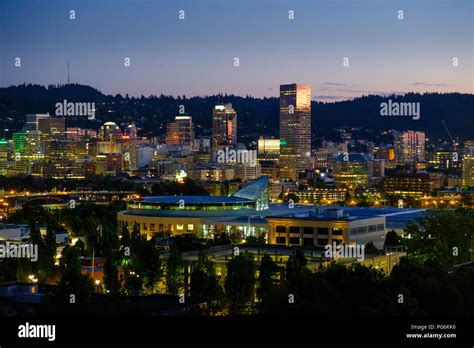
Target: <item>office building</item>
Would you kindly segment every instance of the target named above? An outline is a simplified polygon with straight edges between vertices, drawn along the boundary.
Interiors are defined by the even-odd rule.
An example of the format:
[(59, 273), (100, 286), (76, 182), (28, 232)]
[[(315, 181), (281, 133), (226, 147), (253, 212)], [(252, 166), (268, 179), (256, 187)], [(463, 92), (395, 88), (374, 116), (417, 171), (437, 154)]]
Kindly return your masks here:
[(311, 167), (311, 86), (299, 84), (280, 85), (280, 138), (281, 142), (280, 155), (280, 178), (296, 181), (299, 173)]
[(266, 139), (262, 137), (258, 138), (257, 147), (258, 159), (261, 160), (278, 160), (278, 158), (280, 154), (280, 139)]
[(194, 146), (194, 137), (192, 117), (190, 116), (176, 116), (174, 121), (167, 124), (166, 139), (166, 145), (181, 145)]
[(6, 176), (7, 174), (8, 169), (9, 151), (9, 144), (8, 140), (0, 139), (0, 175)]
[(336, 188), (349, 188), (347, 189), (366, 188), (369, 186), (369, 179), (371, 172), (371, 163), (366, 155), (361, 153), (351, 153), (349, 154), (340, 154), (336, 159), (334, 163), (333, 178), (334, 176), (334, 184)]
[(384, 178), (384, 190), (385, 194), (393, 195), (410, 196), (422, 196), (430, 194), (430, 175), (427, 173), (415, 173), (397, 172), (399, 173), (392, 174)]
[(225, 146), (236, 146), (237, 142), (237, 114), (233, 108), (232, 109), (232, 104), (226, 104), (224, 105), (216, 105), (213, 110), (212, 117), (212, 148), (216, 150)]
[(45, 142), (52, 141), (61, 141), (66, 139), (66, 135), (65, 118), (63, 117), (50, 117), (48, 118), (42, 118), (38, 120), (38, 130), (41, 131), (45, 138)]
[(254, 180), (260, 177), (261, 175), (261, 166), (258, 162), (256, 165), (246, 164), (245, 164), (240, 163), (235, 165), (235, 178), (241, 179), (243, 183), (244, 182), (250, 180)]
[(47, 114), (27, 114), (26, 117), (26, 121), (25, 125), (23, 129), (26, 131), (36, 131), (40, 130), (39, 127), (39, 120), (49, 119), (51, 115)]
[(108, 141), (117, 140), (122, 138), (122, 132), (120, 128), (116, 123), (112, 122), (106, 122), (99, 128), (98, 135), (98, 139), (102, 141)]
[(425, 133), (420, 131), (415, 131), (409, 130), (395, 135), (395, 154), (397, 163), (402, 164), (410, 163), (414, 164), (425, 161)]
[(428, 158), (428, 163), (431, 168), (445, 171), (460, 168), (461, 164), (461, 155), (456, 151), (444, 148), (438, 148), (429, 154)]
[(462, 186), (467, 187), (474, 187), (474, 140), (466, 141), (464, 145), (462, 163)]
[(360, 216), (350, 215), (342, 209), (338, 208), (327, 209), (322, 212), (312, 212), (308, 214), (299, 216), (281, 216), (267, 217), (269, 228), (269, 244), (277, 244), (289, 246), (316, 246), (323, 247), (334, 243), (339, 244), (365, 244), (371, 241), (379, 249), (383, 247), (384, 239), (386, 232), (386, 220), (385, 216)]

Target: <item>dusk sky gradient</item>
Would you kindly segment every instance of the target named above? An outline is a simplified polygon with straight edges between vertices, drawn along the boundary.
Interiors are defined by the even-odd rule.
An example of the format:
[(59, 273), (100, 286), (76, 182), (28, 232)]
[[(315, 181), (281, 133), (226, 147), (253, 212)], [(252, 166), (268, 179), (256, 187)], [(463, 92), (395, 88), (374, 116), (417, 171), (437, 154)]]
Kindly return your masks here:
[[(408, 1), (360, 0), (334, 0), (316, 1), (304, 0), (217, 0), (161, 1), (125, 0), (44, 1), (2, 0), (0, 4), (0, 87), (26, 83), (46, 84), (66, 84), (66, 66), (69, 61), (71, 81), (92, 86), (108, 94), (151, 95), (167, 94), (188, 96), (232, 93), (237, 95), (278, 96), (279, 85), (286, 83), (307, 83), (313, 85), (313, 98), (324, 101), (334, 101), (369, 94), (436, 91), (474, 93), (474, 29), (474, 0), (412, 0)], [(21, 69), (14, 66), (14, 57), (22, 57)], [(186, 13), (186, 20), (178, 20), (178, 12), (182, 8)], [(350, 57), (350, 67), (344, 68), (342, 64), (343, 57)], [(76, 20), (69, 20), (69, 9), (76, 10)], [(124, 57), (131, 57), (131, 68), (124, 67)], [(240, 57), (240, 68), (233, 67), (233, 57)], [(459, 57), (459, 67), (452, 68), (452, 57)], [(295, 10), (295, 20), (288, 20), (288, 10)], [(404, 10), (405, 20), (397, 20), (397, 12)]]

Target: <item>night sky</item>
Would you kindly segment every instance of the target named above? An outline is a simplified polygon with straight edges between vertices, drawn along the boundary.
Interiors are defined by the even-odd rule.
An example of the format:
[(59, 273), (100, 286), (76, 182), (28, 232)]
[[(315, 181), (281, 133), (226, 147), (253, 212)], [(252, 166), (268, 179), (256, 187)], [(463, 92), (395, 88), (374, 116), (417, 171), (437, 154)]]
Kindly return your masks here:
[[(408, 1), (350, 0), (303, 1), (295, 0), (220, 0), (158, 1), (124, 0), (46, 1), (1, 0), (0, 5), (0, 87), (25, 83), (62, 84), (67, 82), (66, 63), (70, 61), (70, 81), (93, 86), (108, 94), (151, 95), (167, 94), (188, 96), (227, 93), (258, 96), (278, 96), (279, 85), (286, 83), (307, 83), (313, 85), (313, 99), (325, 101), (335, 101), (371, 93), (376, 94), (432, 91), (473, 93), (474, 0), (412, 0)], [(452, 68), (452, 57), (459, 58), (459, 67)], [(70, 9), (76, 11), (76, 20), (69, 20)], [(288, 20), (288, 10), (294, 10), (295, 20)], [(15, 57), (20, 57), (22, 67), (14, 67)], [(124, 67), (124, 57), (130, 57), (131, 67)], [(179, 10), (185, 10), (185, 20), (178, 19)], [(398, 10), (404, 10), (404, 20), (398, 20)], [(343, 67), (343, 57), (349, 57), (349, 67)], [(234, 67), (234, 57), (239, 57), (240, 67)]]

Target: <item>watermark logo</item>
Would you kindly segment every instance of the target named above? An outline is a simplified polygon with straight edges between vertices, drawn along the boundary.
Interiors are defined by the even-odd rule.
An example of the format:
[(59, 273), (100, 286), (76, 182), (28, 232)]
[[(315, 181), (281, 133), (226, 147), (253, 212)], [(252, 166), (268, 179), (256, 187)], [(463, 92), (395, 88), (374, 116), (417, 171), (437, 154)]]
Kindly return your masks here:
[(11, 243), (7, 241), (5, 244), (0, 244), (0, 258), (27, 258), (34, 262), (38, 261), (38, 245), (34, 244), (19, 244)]
[(338, 244), (334, 241), (332, 245), (328, 244), (325, 247), (324, 257), (331, 259), (348, 258), (356, 258), (359, 262), (365, 260), (365, 245), (361, 244), (351, 245), (345, 244), (347, 245)]
[(65, 99), (62, 103), (60, 102), (56, 103), (55, 106), (56, 110), (55, 111), (55, 116), (87, 116), (89, 120), (95, 120), (95, 111), (96, 111), (94, 102), (69, 102)]
[(257, 160), (257, 151), (255, 150), (239, 149), (237, 150), (226, 147), (224, 148), (226, 149), (217, 151), (217, 162), (224, 164), (237, 164), (237, 163), (250, 165), (251, 167), (256, 166)]
[(397, 116), (412, 117), (414, 121), (420, 118), (420, 102), (395, 102), (390, 99), (389, 98), (388, 102), (382, 102), (380, 105), (380, 116)]
[(288, 13), (288, 19), (290, 20), (294, 20), (295, 16), (295, 11), (293, 10), (289, 10)]
[(55, 325), (41, 325), (31, 324), (27, 322), (23, 325), (19, 325), (18, 330), (18, 338), (46, 338), (50, 341), (55, 341), (55, 334), (56, 330)]

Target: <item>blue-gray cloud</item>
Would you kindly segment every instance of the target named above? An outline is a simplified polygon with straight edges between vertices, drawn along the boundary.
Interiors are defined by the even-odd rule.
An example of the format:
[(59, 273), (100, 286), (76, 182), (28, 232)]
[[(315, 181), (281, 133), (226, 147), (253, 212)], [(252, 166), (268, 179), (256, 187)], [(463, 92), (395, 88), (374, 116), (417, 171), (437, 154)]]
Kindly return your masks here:
[(415, 82), (410, 85), (415, 86), (422, 86), (439, 87), (451, 87), (450, 85), (442, 83), (429, 83), (419, 82)]

